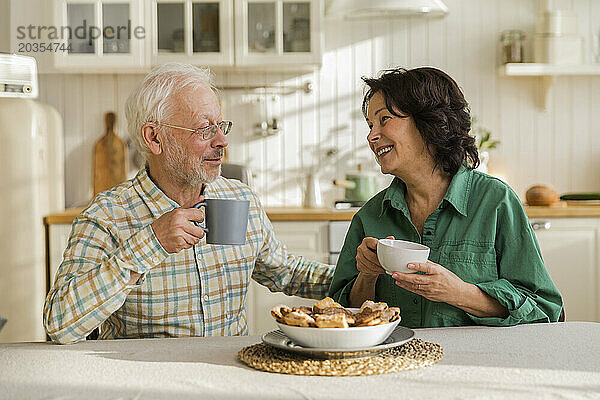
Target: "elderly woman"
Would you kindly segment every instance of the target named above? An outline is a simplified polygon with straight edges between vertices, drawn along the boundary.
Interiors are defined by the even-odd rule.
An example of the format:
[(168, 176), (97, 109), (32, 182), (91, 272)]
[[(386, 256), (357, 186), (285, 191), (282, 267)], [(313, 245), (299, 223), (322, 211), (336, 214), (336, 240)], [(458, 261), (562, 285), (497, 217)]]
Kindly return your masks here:
[[(370, 199), (354, 216), (343, 246), (330, 289), (330, 296), (345, 306), (360, 306), (364, 300), (383, 301), (402, 309), (402, 325), (415, 328), (482, 324), (487, 325), (506, 326), (524, 323), (557, 321), (562, 308), (561, 296), (545, 269), (538, 245), (519, 198), (504, 182), (474, 170), (479, 161), (474, 139), (470, 134), (470, 117), (467, 103), (455, 80), (436, 68), (389, 69), (376, 79), (363, 78), (367, 86), (362, 108), (370, 130), (367, 139), (383, 173), (395, 176), (389, 187)], [(378, 261), (376, 250), (378, 238), (389, 237), (425, 244), (431, 249), (428, 262), (408, 264), (415, 274), (401, 273), (387, 274)]]

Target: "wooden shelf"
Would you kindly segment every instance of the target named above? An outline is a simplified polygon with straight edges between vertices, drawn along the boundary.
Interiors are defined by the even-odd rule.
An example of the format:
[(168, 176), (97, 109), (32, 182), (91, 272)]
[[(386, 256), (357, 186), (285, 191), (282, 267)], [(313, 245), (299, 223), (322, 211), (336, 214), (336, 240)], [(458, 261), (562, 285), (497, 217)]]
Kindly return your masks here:
[(538, 77), (541, 81), (541, 89), (538, 98), (538, 107), (544, 111), (547, 107), (547, 101), (550, 90), (557, 76), (589, 76), (600, 75), (600, 64), (580, 64), (568, 65), (554, 64), (532, 63), (509, 63), (503, 65), (498, 68), (498, 72), (500, 76), (509, 77)]
[(500, 74), (506, 76), (557, 76), (561, 75), (565, 76), (582, 75), (600, 75), (600, 64), (563, 65), (535, 63), (509, 63), (499, 67)]

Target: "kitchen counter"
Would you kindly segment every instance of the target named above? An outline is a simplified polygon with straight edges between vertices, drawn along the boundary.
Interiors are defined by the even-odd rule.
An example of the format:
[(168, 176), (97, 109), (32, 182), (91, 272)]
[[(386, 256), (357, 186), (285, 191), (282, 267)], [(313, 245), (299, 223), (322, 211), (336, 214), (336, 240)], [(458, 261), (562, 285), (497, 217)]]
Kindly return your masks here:
[(551, 206), (525, 206), (525, 210), (529, 218), (549, 218), (554, 217), (558, 218), (587, 217), (591, 218), (600, 217), (600, 205), (569, 205), (565, 202), (560, 201)]
[[(315, 209), (295, 207), (266, 207), (265, 209), (271, 221), (350, 221), (358, 209), (338, 210), (323, 208)], [(564, 202), (560, 202), (552, 206), (525, 206), (526, 213), (531, 218), (572, 217), (600, 217), (600, 205), (568, 205)], [(70, 208), (63, 212), (51, 214), (44, 218), (45, 225), (58, 224), (70, 224), (73, 220), (84, 208)]]
[(596, 323), (569, 322), (563, 323), (521, 325), (513, 327), (487, 327), (477, 326), (415, 330), (415, 337), (441, 345), (445, 357), (433, 366), (389, 374), (349, 377), (300, 376), (262, 372), (248, 367), (236, 358), (240, 348), (261, 342), (260, 336), (110, 340), (97, 340), (62, 346), (50, 343), (28, 343), (0, 344), (0, 387), (4, 387), (2, 398), (52, 399), (57, 398), (105, 399), (110, 398), (195, 399), (372, 399), (508, 398), (514, 399), (553, 398), (571, 399), (580, 398), (598, 398), (600, 379), (598, 364), (600, 353), (600, 324)]
[[(350, 221), (358, 209), (338, 210), (323, 208), (311, 208), (289, 207), (269, 207), (265, 208), (270, 221)], [(74, 219), (84, 208), (82, 207), (70, 208), (65, 211), (51, 214), (44, 217), (44, 223), (48, 225), (57, 224), (71, 224)]]

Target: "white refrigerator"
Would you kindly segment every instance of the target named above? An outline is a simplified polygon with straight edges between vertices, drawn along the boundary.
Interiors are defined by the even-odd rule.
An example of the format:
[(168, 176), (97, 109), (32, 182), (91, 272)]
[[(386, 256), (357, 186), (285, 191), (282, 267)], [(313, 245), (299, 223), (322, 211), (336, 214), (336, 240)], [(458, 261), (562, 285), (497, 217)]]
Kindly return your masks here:
[(37, 78), (34, 60), (28, 57), (0, 55), (0, 316), (8, 320), (0, 334), (0, 342), (40, 341), (46, 339), (41, 316), (46, 292), (45, 242), (43, 218), (47, 214), (64, 210), (64, 179), (63, 128), (61, 116), (54, 108), (33, 100), (37, 95)]

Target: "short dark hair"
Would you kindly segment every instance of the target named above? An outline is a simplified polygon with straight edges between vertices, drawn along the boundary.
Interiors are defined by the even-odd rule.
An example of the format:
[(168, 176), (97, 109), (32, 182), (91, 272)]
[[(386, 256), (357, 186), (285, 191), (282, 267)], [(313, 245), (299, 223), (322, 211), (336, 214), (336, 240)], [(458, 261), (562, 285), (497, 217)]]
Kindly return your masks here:
[[(375, 93), (381, 92), (384, 98), (387, 109), (395, 116), (411, 116), (428, 149), (433, 149), (432, 156), (434, 157), (435, 167), (441, 167), (446, 173), (455, 174), (464, 162), (469, 163), (469, 168), (476, 168), (479, 164), (479, 159), (474, 137), (469, 134), (471, 127), (471, 121), (469, 108), (463, 94), (455, 81), (443, 71), (430, 67), (423, 67), (408, 70), (401, 68), (383, 70), (378, 78), (361, 77), (367, 86), (362, 105), (362, 111), (366, 118), (369, 102)], [(406, 115), (399, 114), (399, 110)]]

